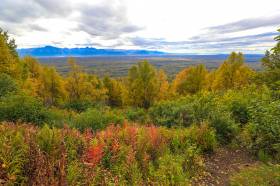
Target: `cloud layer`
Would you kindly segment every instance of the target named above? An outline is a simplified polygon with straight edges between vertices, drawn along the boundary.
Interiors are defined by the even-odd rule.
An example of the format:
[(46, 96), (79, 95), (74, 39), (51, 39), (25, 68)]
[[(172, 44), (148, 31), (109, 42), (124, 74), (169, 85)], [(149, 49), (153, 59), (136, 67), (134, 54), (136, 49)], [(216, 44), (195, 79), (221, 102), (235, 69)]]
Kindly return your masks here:
[(102, 37), (106, 39), (114, 39), (118, 38), (122, 34), (135, 32), (142, 29), (135, 25), (131, 24), (128, 20), (126, 16), (126, 9), (123, 5), (104, 4), (101, 5), (89, 7), (87, 6), (82, 6), (80, 10), (81, 15), (78, 19), (79, 24), (77, 29), (82, 30), (93, 36), (98, 36)]
[[(106, 39), (115, 39), (122, 35), (122, 34), (135, 32), (141, 29), (141, 28), (130, 23), (126, 15), (126, 7), (117, 0), (104, 0), (103, 3), (97, 4), (86, 4), (88, 3), (75, 4), (66, 0), (29, 0), (25, 1), (19, 0), (1, 0), (0, 7), (0, 20), (6, 28), (10, 30), (16, 34), (20, 34), (22, 30), (47, 31), (50, 25), (36, 25), (32, 23), (41, 19), (66, 19), (77, 26), (71, 31), (83, 31), (92, 36), (98, 37), (102, 37)], [(78, 12), (78, 15), (74, 16), (72, 15)], [(19, 27), (23, 29), (14, 29)], [(118, 3), (111, 3), (116, 2)]]
[(280, 14), (276, 15), (267, 17), (261, 17), (245, 19), (230, 23), (222, 25), (215, 26), (207, 28), (210, 32), (218, 33), (222, 34), (223, 33), (228, 33), (237, 32), (264, 27), (276, 26), (280, 27)]
[[(181, 0), (175, 0), (166, 4), (165, 11), (161, 8), (165, 3), (160, 6), (157, 3), (146, 0), (139, 1), (135, 0), (97, 0), (93, 1), (83, 0), (4, 0), (0, 0), (0, 26), (12, 33), (19, 43), (20, 47), (51, 45), (66, 47), (72, 46), (81, 47), (85, 46), (101, 48), (120, 48), (161, 50), (169, 52), (200, 53), (214, 53), (229, 52), (233, 50), (240, 50), (244, 52), (253, 52), (260, 53), (274, 45), (273, 38), (277, 35), (276, 29), (280, 27), (280, 13), (279, 9), (273, 14), (268, 14), (264, 13), (263, 16), (247, 16), (247, 12), (251, 15), (250, 7), (246, 11), (246, 16), (238, 20), (239, 12), (233, 12), (233, 18), (223, 19), (218, 11), (214, 20), (207, 12), (199, 18), (193, 14), (197, 12), (189, 9), (190, 13), (180, 6)], [(210, 13), (216, 12), (214, 6), (209, 8)], [(187, 4), (191, 7), (192, 2), (196, 7), (194, 0), (190, 0)], [(185, 33), (189, 30), (196, 30), (190, 34)], [(176, 9), (172, 9), (171, 5), (176, 5)], [(135, 9), (130, 9), (136, 2)], [(139, 5), (141, 10), (136, 14)], [(224, 12), (226, 18), (228, 10)], [(213, 3), (218, 3), (218, 0), (214, 0)], [(152, 24), (147, 24), (151, 21)]]

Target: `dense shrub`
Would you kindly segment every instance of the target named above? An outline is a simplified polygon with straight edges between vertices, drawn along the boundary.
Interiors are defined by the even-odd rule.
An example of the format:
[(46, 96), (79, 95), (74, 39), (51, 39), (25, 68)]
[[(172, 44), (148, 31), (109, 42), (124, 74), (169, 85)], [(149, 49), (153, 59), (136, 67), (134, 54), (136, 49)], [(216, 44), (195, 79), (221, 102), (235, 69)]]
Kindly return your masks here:
[(141, 108), (129, 108), (125, 110), (125, 116), (128, 121), (130, 121), (145, 124), (143, 123), (148, 123), (149, 118), (148, 117), (147, 111), (145, 109)]
[(110, 110), (104, 109), (105, 110), (91, 109), (87, 110), (87, 111), (80, 114), (75, 118), (74, 119), (72, 124), (71, 122), (71, 126), (80, 130), (83, 131), (88, 128), (89, 128), (95, 131), (98, 130), (104, 129), (109, 125), (113, 123), (116, 124), (122, 124), (124, 120), (124, 117), (121, 115)]
[(0, 120), (3, 121), (14, 121), (31, 122), (35, 124), (41, 124), (47, 120), (47, 118), (46, 109), (44, 108), (42, 103), (38, 100), (29, 96), (21, 95), (14, 95), (3, 98), (0, 102)]
[(212, 95), (194, 95), (196, 96), (189, 97), (175, 101), (168, 101), (159, 103), (152, 107), (151, 107), (149, 111), (150, 117), (154, 124), (166, 126), (168, 127), (189, 126), (193, 124), (204, 122), (208, 122), (210, 126), (216, 130), (217, 136), (220, 142), (225, 143), (229, 143), (236, 134), (237, 130), (237, 126), (231, 116), (231, 113), (225, 108), (219, 106), (219, 102), (216, 100), (220, 97), (217, 98)]
[(258, 153), (260, 150), (267, 154), (271, 155), (280, 160), (280, 105), (280, 101), (271, 102), (265, 103), (266, 102), (261, 102), (254, 107), (250, 109), (250, 125), (246, 126), (243, 132), (243, 136), (247, 137), (247, 146), (255, 152)]
[(184, 123), (184, 113), (187, 109), (182, 102), (181, 104), (180, 101), (165, 101), (163, 102), (159, 102), (149, 109), (149, 114), (151, 119), (153, 123), (157, 125), (170, 127), (175, 126), (182, 126)]
[(189, 126), (194, 123), (199, 123), (204, 121), (208, 119), (214, 113), (215, 109), (215, 105), (214, 100), (212, 96), (198, 95), (194, 95), (196, 96), (182, 98), (178, 100), (168, 101), (161, 102), (150, 108), (149, 113), (152, 120), (155, 124), (169, 127), (176, 126)]
[(189, 135), (193, 143), (197, 144), (200, 149), (205, 152), (213, 152), (217, 144), (216, 136), (215, 131), (214, 129), (209, 127), (208, 123), (202, 123), (199, 125), (193, 125), (189, 130)]
[(58, 128), (62, 128), (66, 125), (72, 122), (75, 117), (77, 114), (77, 113), (73, 111), (65, 110), (54, 108), (49, 108), (45, 111), (46, 113), (47, 118), (46, 120), (46, 124), (47, 122), (49, 126)]
[(265, 86), (261, 87), (257, 87), (254, 85), (247, 87), (240, 90), (230, 90), (225, 93), (219, 100), (219, 107), (222, 108), (226, 109), (230, 112), (236, 123), (240, 124), (242, 126), (249, 122), (250, 115), (249, 114), (249, 109), (254, 107), (258, 102), (271, 100), (270, 91)]
[(67, 109), (74, 110), (78, 112), (82, 112), (85, 111), (90, 108), (93, 107), (93, 103), (89, 101), (71, 101), (73, 102), (68, 102), (63, 106)]
[(208, 121), (210, 126), (214, 128), (216, 131), (217, 138), (219, 142), (223, 144), (227, 144), (231, 142), (234, 139), (238, 132), (238, 127), (234, 121), (231, 117), (230, 113), (226, 111), (220, 110), (216, 110), (211, 116), (210, 114)]
[(9, 94), (11, 94), (17, 91), (18, 88), (16, 83), (15, 80), (8, 75), (6, 74), (0, 73), (0, 98), (5, 96)]

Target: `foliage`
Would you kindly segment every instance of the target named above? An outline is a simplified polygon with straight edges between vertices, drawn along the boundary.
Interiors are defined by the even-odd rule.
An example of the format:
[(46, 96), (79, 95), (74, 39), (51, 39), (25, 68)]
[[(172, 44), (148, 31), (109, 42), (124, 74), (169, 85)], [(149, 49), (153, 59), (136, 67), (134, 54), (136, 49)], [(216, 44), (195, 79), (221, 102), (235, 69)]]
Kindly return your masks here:
[(217, 145), (217, 143), (215, 131), (212, 127), (211, 129), (207, 123), (202, 123), (198, 126), (199, 125), (194, 125), (190, 128), (189, 133), (189, 135), (192, 141), (199, 146), (202, 151), (207, 152), (213, 152)]
[(104, 101), (106, 97), (106, 92), (107, 90), (105, 89), (101, 80), (95, 76), (84, 73), (82, 69), (75, 62), (74, 58), (69, 58), (69, 65), (71, 66), (71, 70), (68, 75), (65, 86), (67, 93), (68, 97), (68, 101), (70, 104), (73, 103), (78, 104), (81, 102), (90, 102), (94, 103), (102, 101)]
[(114, 79), (108, 78), (110, 77), (105, 77), (103, 81), (104, 83), (105, 88), (108, 90), (107, 93), (107, 97), (108, 105), (113, 106), (122, 106), (124, 102), (124, 87), (121, 82), (118, 81)]
[(141, 123), (143, 124), (148, 123), (149, 119), (149, 117), (145, 109), (139, 108), (129, 108), (125, 109), (125, 118), (129, 121), (134, 122)]
[(1, 179), (4, 179), (7, 184), (8, 185), (15, 184), (19, 184), (19, 185), (23, 184), (26, 180), (26, 175), (24, 174), (25, 168), (25, 166), (28, 161), (27, 157), (28, 155), (28, 145), (25, 143), (24, 138), (24, 134), (22, 130), (14, 130), (12, 127), (12, 130), (6, 130), (4, 126), (0, 126), (0, 164), (1, 166), (0, 171), (0, 175)]
[(5, 73), (13, 77), (18, 78), (18, 73), (20, 72), (19, 63), (16, 51), (15, 52), (15, 47), (14, 40), (10, 40), (8, 34), (1, 29), (0, 30), (0, 73)]
[(119, 114), (109, 110), (103, 109), (105, 110), (101, 110), (95, 109), (93, 108), (81, 113), (75, 118), (74, 119), (73, 123), (69, 125), (82, 131), (83, 131), (89, 128), (95, 131), (105, 129), (108, 125), (113, 124), (122, 124), (124, 120), (124, 118), (120, 115)]
[(180, 95), (193, 94), (197, 93), (202, 90), (206, 87), (206, 81), (208, 72), (205, 66), (203, 65), (197, 65), (199, 66), (195, 66), (187, 68), (177, 74), (175, 79), (173, 83), (174, 88)]
[(156, 99), (158, 91), (158, 80), (156, 77), (156, 72), (153, 66), (148, 63), (147, 61), (142, 61), (144, 62), (139, 62), (137, 66), (133, 66), (129, 71), (128, 76), (128, 87), (129, 97), (131, 105), (146, 108), (150, 107), (154, 102)]
[(16, 84), (15, 80), (8, 75), (6, 74), (0, 74), (0, 98), (9, 95), (7, 94), (12, 94), (16, 92), (18, 89), (17, 82)]
[(35, 124), (41, 124), (47, 120), (46, 110), (43, 106), (41, 102), (36, 99), (29, 96), (23, 95), (11, 95), (0, 100), (0, 120), (3, 121), (14, 121), (31, 122)]
[(51, 128), (46, 125), (41, 129), (33, 127), (29, 125), (21, 125), (2, 123), (0, 126), (1, 133), (0, 140), (0, 164), (1, 162), (0, 177), (1, 181), (8, 184), (25, 184), (36, 185), (40, 184), (49, 185), (85, 185), (94, 185), (123, 184), (127, 185), (160, 184), (182, 185), (189, 180), (199, 172), (203, 170), (203, 160), (198, 150), (202, 144), (196, 144), (196, 142), (191, 140), (187, 129), (183, 132), (179, 129), (173, 129), (159, 128), (152, 126), (141, 127), (134, 125), (125, 125), (121, 127), (111, 125), (104, 130), (94, 134), (86, 130), (82, 135), (78, 130), (66, 128), (60, 129)]
[[(107, 77), (103, 79), (87, 73), (76, 63), (74, 58), (69, 58), (70, 71), (66, 77), (61, 76), (54, 68), (41, 65), (35, 58), (30, 57), (18, 58), (15, 42), (7, 33), (0, 29), (0, 121), (17, 122), (21, 124), (7, 123), (0, 124), (0, 182), (6, 185), (184, 185), (204, 170), (202, 154), (214, 151), (217, 145), (232, 144), (246, 148), (264, 162), (280, 162), (280, 129), (279, 72), (280, 36), (276, 37), (277, 45), (266, 53), (262, 61), (264, 68), (263, 72), (257, 72), (245, 65), (243, 54), (232, 52), (220, 67), (209, 72), (204, 65), (193, 66), (185, 69), (178, 73), (172, 83), (163, 70), (158, 70), (146, 61), (140, 62), (129, 70), (128, 76), (118, 79)], [(231, 181), (233, 185), (261, 185), (278, 184), (278, 165), (262, 165), (261, 166), (249, 168), (233, 176)], [(36, 129), (32, 124), (39, 125)]]
[(251, 139), (252, 140), (250, 146), (255, 152), (258, 152), (259, 150), (263, 150), (264, 152), (269, 154), (275, 157), (279, 160), (280, 160), (280, 135), (279, 137), (280, 129), (280, 104), (279, 100), (274, 102), (269, 102), (267, 103), (263, 102), (259, 102), (255, 107), (250, 109), (250, 128), (248, 128), (250, 133)]
[[(275, 90), (279, 95), (280, 75), (280, 42), (279, 37), (278, 35), (275, 39), (275, 40), (277, 43), (271, 50), (266, 52), (265, 55), (265, 56), (262, 60), (262, 65), (263, 65), (265, 69), (260, 75), (262, 82), (265, 82), (271, 89)], [(280, 29), (278, 31), (280, 34)]]
[(214, 80), (212, 83), (212, 89), (215, 90), (222, 90), (240, 88), (246, 86), (250, 83), (252, 77), (253, 77), (254, 73), (248, 66), (244, 64), (244, 57), (242, 53), (238, 53), (232, 52), (228, 58), (215, 72), (214, 76)]

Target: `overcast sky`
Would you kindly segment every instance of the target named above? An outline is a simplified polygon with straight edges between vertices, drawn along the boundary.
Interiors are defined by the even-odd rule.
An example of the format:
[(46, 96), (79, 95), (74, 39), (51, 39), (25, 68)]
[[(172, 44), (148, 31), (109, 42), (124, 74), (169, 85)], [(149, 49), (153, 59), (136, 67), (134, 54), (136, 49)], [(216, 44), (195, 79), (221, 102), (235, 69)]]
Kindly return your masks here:
[(274, 45), (273, 39), (277, 34), (276, 30), (280, 27), (280, 0), (92, 0), (0, 0), (0, 27), (9, 31), (16, 40), (19, 48), (26, 48), (50, 45), (60, 47), (84, 47), (134, 49), (146, 49), (185, 53), (227, 53), (231, 51), (240, 51), (246, 53), (262, 53)]

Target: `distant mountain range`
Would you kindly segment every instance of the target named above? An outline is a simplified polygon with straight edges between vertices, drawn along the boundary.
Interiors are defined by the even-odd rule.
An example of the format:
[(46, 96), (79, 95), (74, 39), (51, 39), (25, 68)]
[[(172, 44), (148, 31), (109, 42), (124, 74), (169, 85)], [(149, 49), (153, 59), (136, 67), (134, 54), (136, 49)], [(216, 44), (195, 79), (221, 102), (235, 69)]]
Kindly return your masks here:
[(20, 56), (27, 56), (27, 55), (35, 57), (64, 57), (71, 56), (75, 57), (90, 56), (99, 56), (106, 55), (108, 56), (113, 55), (119, 56), (140, 55), (161, 55), (168, 54), (163, 52), (158, 51), (142, 50), (132, 50), (112, 49), (98, 49), (89, 47), (83, 48), (59, 48), (51, 46), (44, 46), (46, 47), (34, 48), (18, 49), (18, 52)]

